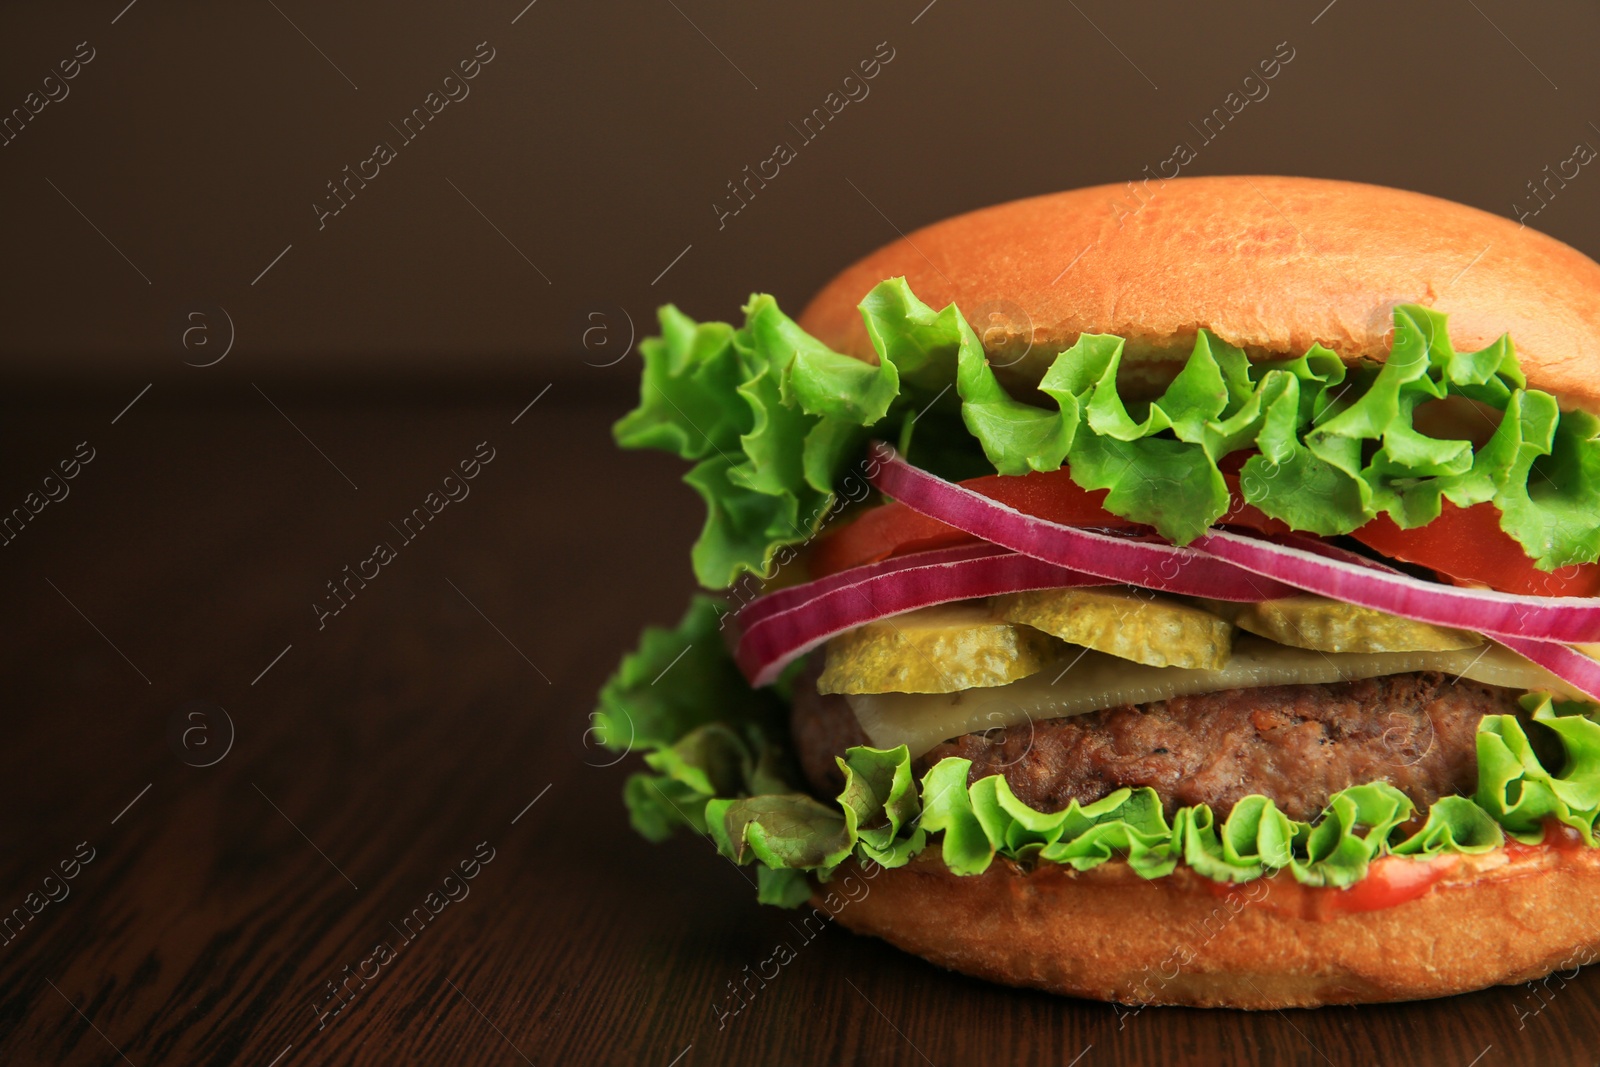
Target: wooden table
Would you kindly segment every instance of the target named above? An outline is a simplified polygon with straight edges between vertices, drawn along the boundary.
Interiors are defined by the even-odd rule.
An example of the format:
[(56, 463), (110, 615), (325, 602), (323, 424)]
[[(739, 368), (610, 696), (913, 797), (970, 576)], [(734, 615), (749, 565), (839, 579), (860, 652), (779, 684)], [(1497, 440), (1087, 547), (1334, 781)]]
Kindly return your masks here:
[[(463, 397), (260, 395), (243, 381), (201, 396), (157, 390), (112, 422), (134, 391), (97, 388), (31, 411), (15, 396), (0, 425), (0, 509), (23, 504), (30, 490), (60, 492), (0, 550), (6, 677), (0, 908), (40, 907), (0, 948), (0, 1063), (81, 1065), (633, 1063), (667, 1067), (720, 1063), (1095, 1064), (1115, 1063), (1593, 1064), (1600, 1055), (1600, 973), (1417, 1005), (1261, 1013), (1156, 1009), (1120, 1018), (1110, 1007), (985, 986), (834, 928), (816, 937), (743, 1010), (717, 1021), (730, 983), (796, 935), (784, 911), (758, 906), (744, 875), (693, 837), (654, 847), (630, 833), (618, 795), (628, 768), (586, 742), (593, 693), (644, 622), (675, 620), (692, 585), (685, 552), (699, 523), (698, 503), (669, 458), (614, 452), (606, 429), (627, 399), (582, 396), (560, 383), (526, 411), (532, 388)], [(483, 442), (494, 456), (409, 542), (393, 528)], [(69, 483), (42, 482), (84, 440), (94, 455)], [(337, 615), (326, 582), (349, 583)], [(376, 543), (389, 542), (394, 558), (369, 565)]]

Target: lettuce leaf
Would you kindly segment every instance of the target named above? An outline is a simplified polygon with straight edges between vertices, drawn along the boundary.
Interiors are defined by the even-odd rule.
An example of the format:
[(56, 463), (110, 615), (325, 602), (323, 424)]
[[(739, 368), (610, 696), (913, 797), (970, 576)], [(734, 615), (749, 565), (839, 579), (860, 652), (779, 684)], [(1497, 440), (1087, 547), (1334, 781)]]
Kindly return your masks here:
[(1530, 695), (1523, 700), (1525, 709), (1531, 711), (1535, 728), (1549, 730), (1557, 737), (1565, 754), (1565, 765), (1558, 774), (1544, 768), (1517, 716), (1486, 716), (1477, 735), (1479, 782), (1475, 801), (1515, 837), (1530, 842), (1541, 840), (1544, 820), (1552, 818), (1579, 831), (1587, 845), (1596, 845), (1594, 826), (1600, 811), (1600, 726), (1583, 712), (1593, 710), (1592, 705), (1555, 701), (1546, 695)]
[[(1395, 307), (1392, 351), (1385, 362), (1347, 365), (1319, 344), (1297, 358), (1256, 361), (1202, 328), (1184, 368), (1155, 400), (1127, 400), (1118, 392), (1122, 339), (1086, 333), (1049, 364), (1034, 396), (1013, 398), (988, 364), (979, 339), (954, 304), (935, 312), (896, 277), (874, 287), (859, 307), (878, 362), (868, 363), (833, 352), (787, 317), (770, 295), (753, 295), (742, 326), (695, 322), (670, 305), (660, 311), (661, 334), (640, 344), (643, 368), (639, 406), (614, 425), (622, 447), (664, 449), (696, 463), (685, 478), (705, 500), (708, 518), (691, 554), (696, 577), (705, 588), (725, 588), (745, 572), (766, 576), (841, 511), (843, 487), (869, 438), (897, 439), (916, 461), (965, 475), (1056, 470), (1065, 464), (1084, 488), (1108, 490), (1106, 508), (1184, 545), (1224, 514), (1230, 502), (1218, 463), (1234, 451), (1253, 450), (1239, 474), (1246, 501), (1302, 531), (1327, 536), (1348, 533), (1382, 513), (1408, 529), (1437, 519), (1444, 499), (1462, 507), (1492, 501), (1504, 528), (1545, 571), (1600, 558), (1600, 419), (1581, 411), (1562, 412), (1551, 394), (1528, 389), (1507, 336), (1476, 352), (1455, 352), (1442, 314), (1414, 304)], [(1474, 402), (1495, 428), (1487, 444), (1428, 436), (1414, 424), (1419, 408), (1450, 396)], [(938, 433), (911, 434), (925, 413), (939, 422)]]
[[(1247, 502), (1303, 531), (1336, 536), (1386, 513), (1404, 528), (1432, 522), (1446, 499), (1462, 508), (1492, 501), (1506, 530), (1544, 570), (1600, 559), (1600, 418), (1561, 410), (1553, 396), (1527, 387), (1508, 337), (1469, 354), (1453, 350), (1442, 314), (1411, 304), (1394, 309), (1394, 345), (1387, 362), (1348, 365), (1320, 345), (1293, 359), (1256, 361), (1203, 329), (1185, 365), (1158, 398), (1129, 401), (1118, 392), (1123, 340), (1085, 334), (1049, 364), (1034, 394), (1014, 398), (994, 375), (976, 335), (954, 304), (936, 312), (895, 278), (876, 286), (859, 307), (878, 360), (868, 363), (833, 352), (783, 314), (771, 296), (751, 296), (742, 326), (696, 322), (669, 306), (660, 311), (661, 334), (642, 343), (641, 403), (613, 428), (620, 445), (665, 449), (695, 463), (685, 478), (705, 499), (708, 517), (691, 555), (700, 584), (719, 589), (746, 572), (765, 576), (868, 489), (859, 461), (869, 438), (893, 439), (912, 460), (953, 478), (1068, 468), (1080, 486), (1108, 490), (1107, 508), (1186, 544), (1230, 506), (1218, 462), (1248, 449), (1239, 484)], [(630, 777), (623, 791), (635, 829), (655, 841), (685, 825), (709, 837), (730, 861), (757, 865), (760, 900), (794, 906), (850, 857), (896, 867), (931, 846), (957, 874), (980, 874), (997, 858), (1087, 869), (1117, 858), (1152, 879), (1185, 864), (1216, 881), (1241, 882), (1284, 870), (1304, 885), (1353, 885), (1378, 856), (1488, 851), (1510, 836), (1538, 841), (1550, 819), (1575, 828), (1592, 845), (1600, 815), (1600, 728), (1593, 707), (1529, 696), (1526, 717), (1486, 716), (1477, 733), (1480, 779), (1475, 796), (1440, 799), (1412, 835), (1400, 834), (1415, 813), (1405, 796), (1383, 782), (1341, 790), (1313, 822), (1293, 821), (1264, 796), (1244, 797), (1220, 824), (1204, 805), (1166, 815), (1152, 789), (1121, 790), (1091, 804), (1041, 813), (1018, 801), (1002, 776), (968, 783), (969, 762), (946, 758), (917, 778), (906, 750), (851, 749), (840, 761), (846, 788), (829, 803), (809, 796), (786, 748), (785, 685), (753, 692), (732, 665), (721, 637), (725, 603), (700, 596), (674, 630), (650, 629), (602, 690), (591, 733), (613, 752), (641, 751), (649, 771)], [(1494, 428), (1486, 443), (1430, 437), (1415, 426), (1424, 405), (1453, 396), (1478, 405)], [(1545, 767), (1528, 732), (1548, 734), (1565, 752), (1560, 768)]]
[(712, 597), (695, 597), (676, 629), (646, 628), (637, 649), (626, 656), (602, 689), (589, 732), (604, 748), (617, 753), (641, 752), (654, 774), (633, 774), (624, 791), (633, 827), (649, 840), (663, 840), (680, 824), (706, 833), (705, 806), (713, 797), (785, 791), (795, 778), (776, 739), (783, 736), (786, 704), (774, 690), (752, 690), (731, 660), (719, 630), (728, 606)]
[[(1374, 782), (1339, 791), (1315, 821), (1292, 820), (1266, 796), (1245, 796), (1221, 822), (1207, 805), (1179, 808), (1169, 820), (1154, 789), (1122, 789), (1094, 802), (1043, 813), (1021, 802), (998, 774), (969, 783), (970, 761), (953, 757), (940, 760), (918, 777), (907, 749), (850, 748), (838, 761), (846, 785), (827, 803), (810, 796), (786, 749), (782, 699), (750, 690), (737, 675), (716, 630), (726, 605), (700, 596), (675, 630), (651, 629), (606, 686), (594, 722), (598, 738), (614, 752), (640, 751), (653, 774), (635, 774), (623, 790), (633, 826), (646, 837), (658, 841), (684, 825), (709, 838), (726, 859), (758, 868), (761, 901), (795, 907), (808, 898), (810, 879), (825, 880), (849, 858), (896, 868), (931, 846), (956, 875), (980, 875), (999, 857), (1029, 865), (1055, 862), (1082, 871), (1119, 859), (1148, 879), (1169, 875), (1180, 863), (1217, 882), (1240, 883), (1281, 872), (1305, 885), (1347, 887), (1360, 881), (1380, 856), (1488, 852), (1508, 836), (1536, 843), (1550, 818), (1575, 828), (1593, 846), (1600, 814), (1600, 721), (1600, 707), (1531, 694), (1523, 700), (1528, 716), (1486, 715), (1477, 734), (1479, 781), (1474, 797), (1447, 796), (1432, 804), (1421, 827), (1408, 835), (1400, 830), (1416, 813), (1410, 800), (1390, 783)], [(1528, 733), (1546, 731), (1563, 753), (1560, 767), (1546, 767)]]

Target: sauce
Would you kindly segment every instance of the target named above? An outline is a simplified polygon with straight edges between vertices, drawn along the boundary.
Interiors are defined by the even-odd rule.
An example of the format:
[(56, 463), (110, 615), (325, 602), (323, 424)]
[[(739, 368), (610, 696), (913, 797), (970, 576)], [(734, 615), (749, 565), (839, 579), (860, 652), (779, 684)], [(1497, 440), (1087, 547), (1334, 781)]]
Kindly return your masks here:
[(1540, 853), (1548, 848), (1563, 853), (1571, 853), (1585, 848), (1584, 840), (1578, 831), (1551, 816), (1544, 820), (1544, 838), (1539, 844), (1527, 845), (1508, 837), (1504, 845), (1506, 853), (1514, 859), (1523, 858)]
[[(1339, 916), (1377, 911), (1424, 897), (1462, 858), (1461, 854), (1443, 854), (1425, 860), (1392, 855), (1379, 858), (1370, 865), (1366, 878), (1347, 889), (1304, 886), (1283, 872), (1255, 882), (1235, 885), (1207, 880), (1207, 886), (1213, 896), (1226, 897), (1236, 893), (1248, 903), (1281, 914), (1314, 921), (1326, 921)], [(1554, 851), (1562, 857), (1588, 849), (1578, 831), (1551, 818), (1545, 820), (1543, 841), (1529, 845), (1507, 838), (1502, 848), (1513, 862)]]
[(1339, 916), (1381, 910), (1417, 899), (1427, 894), (1461, 858), (1458, 853), (1419, 860), (1402, 856), (1386, 856), (1373, 861), (1364, 879), (1347, 889), (1305, 886), (1286, 873), (1275, 874), (1263, 880), (1265, 891), (1254, 882), (1240, 886), (1208, 881), (1208, 887), (1216, 897), (1239, 893), (1251, 904), (1281, 914), (1313, 921), (1325, 921)]

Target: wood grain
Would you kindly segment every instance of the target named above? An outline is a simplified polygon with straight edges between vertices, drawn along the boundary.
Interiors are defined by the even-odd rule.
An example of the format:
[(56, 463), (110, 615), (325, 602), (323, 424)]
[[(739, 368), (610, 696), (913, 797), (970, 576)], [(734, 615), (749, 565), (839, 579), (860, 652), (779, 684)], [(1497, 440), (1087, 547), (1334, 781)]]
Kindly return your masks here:
[[(629, 833), (618, 796), (628, 766), (584, 743), (593, 693), (643, 622), (675, 619), (690, 588), (686, 549), (698, 525), (698, 503), (670, 459), (613, 452), (606, 427), (626, 402), (565, 398), (560, 385), (512, 426), (529, 397), (274, 399), (305, 436), (246, 387), (206, 402), (154, 392), (112, 427), (126, 396), (89, 392), (44, 410), (9, 410), (0, 424), (0, 507), (9, 508), (82, 439), (98, 450), (65, 499), (47, 506), (0, 555), (6, 626), (5, 774), (0, 775), (0, 910), (19, 906), (84, 841), (95, 857), (0, 950), (0, 1062), (19, 1064), (191, 1065), (633, 1063), (663, 1067), (726, 1063), (1098, 1063), (1566, 1064), (1600, 1059), (1600, 981), (1591, 969), (1537, 992), (1521, 986), (1415, 1005), (1261, 1013), (1114, 1008), (985, 986), (834, 928), (802, 932), (788, 913), (756, 905), (747, 877), (693, 838), (653, 847)], [(353, 567), (482, 440), (496, 458), (320, 630), (312, 606), (347, 563)], [(209, 768), (183, 762), (168, 725), (194, 699), (221, 705), (236, 728), (232, 750)], [(794, 958), (735, 1011), (729, 992), (783, 944)], [(328, 984), (363, 971), (346, 1001), (330, 1002)], [(493, 852), (465, 881), (461, 861)]]

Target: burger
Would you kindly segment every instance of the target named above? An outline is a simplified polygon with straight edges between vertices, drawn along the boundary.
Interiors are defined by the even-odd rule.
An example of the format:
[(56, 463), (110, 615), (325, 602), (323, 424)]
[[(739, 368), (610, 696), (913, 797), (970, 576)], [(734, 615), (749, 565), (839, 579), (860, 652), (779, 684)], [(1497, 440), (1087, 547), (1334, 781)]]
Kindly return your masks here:
[(675, 629), (650, 628), (600, 694), (599, 738), (647, 764), (624, 787), (633, 827), (653, 840), (686, 826), (756, 873), (757, 895), (983, 979), (1109, 1001), (1264, 1009), (1438, 997), (1578, 967), (1600, 955), (1600, 645), (1600, 371), (1600, 265), (1555, 240), (1502, 218), (1425, 195), (1345, 182), (1261, 176), (1201, 178), (1077, 190), (995, 206), (921, 229), (849, 266), (792, 319), (769, 294), (751, 296), (740, 324), (695, 321), (669, 305), (642, 353), (640, 404), (614, 426), (620, 445), (678, 453), (707, 516), (690, 556), (702, 593)]

